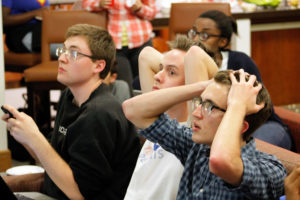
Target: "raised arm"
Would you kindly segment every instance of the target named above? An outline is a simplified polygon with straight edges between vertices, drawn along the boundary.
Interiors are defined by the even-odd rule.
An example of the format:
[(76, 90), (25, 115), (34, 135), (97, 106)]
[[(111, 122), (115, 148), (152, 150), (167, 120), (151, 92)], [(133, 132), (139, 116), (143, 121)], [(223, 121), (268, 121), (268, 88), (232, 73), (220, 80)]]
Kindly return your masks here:
[(161, 53), (152, 47), (145, 47), (140, 53), (138, 63), (139, 61), (139, 75), (141, 88), (143, 93), (152, 91), (152, 89), (154, 81), (154, 75), (160, 71), (160, 64), (162, 60), (163, 56)]
[(205, 81), (210, 79), (214, 77), (214, 75), (218, 72), (218, 68), (216, 64), (212, 58), (201, 48), (197, 46), (192, 46), (187, 52), (184, 59), (185, 69), (185, 83), (188, 84), (197, 82), (201, 81)]
[(139, 128), (145, 129), (149, 126), (157, 119), (159, 115), (167, 110), (174, 105), (191, 99), (196, 96), (200, 95), (209, 83), (211, 81), (205, 81), (185, 86), (174, 87), (150, 92), (140, 95), (125, 101), (123, 104), (123, 110), (127, 118), (128, 119)]
[(248, 114), (258, 112), (265, 104), (256, 105), (256, 99), (257, 95), (261, 88), (261, 83), (257, 86), (253, 86), (254, 81), (256, 80), (255, 76), (251, 76), (247, 82), (245, 79), (245, 74), (243, 70), (240, 70), (240, 81), (238, 82), (234, 76), (230, 74), (232, 85), (229, 92), (227, 102), (227, 109), (218, 128), (211, 147), (209, 167), (211, 172), (223, 179), (224, 181), (233, 185), (238, 186), (241, 182), (244, 168), (241, 156), (241, 148), (245, 143), (242, 138), (242, 134), (248, 127), (248, 123), (244, 121), (244, 117)]
[[(214, 61), (203, 49), (198, 46), (192, 46), (187, 52), (184, 58), (185, 78), (185, 84), (189, 84), (201, 81), (205, 81), (213, 78), (213, 77), (218, 71), (218, 67)], [(188, 101), (188, 125), (192, 120), (192, 115), (193, 109), (192, 111), (191, 101)]]

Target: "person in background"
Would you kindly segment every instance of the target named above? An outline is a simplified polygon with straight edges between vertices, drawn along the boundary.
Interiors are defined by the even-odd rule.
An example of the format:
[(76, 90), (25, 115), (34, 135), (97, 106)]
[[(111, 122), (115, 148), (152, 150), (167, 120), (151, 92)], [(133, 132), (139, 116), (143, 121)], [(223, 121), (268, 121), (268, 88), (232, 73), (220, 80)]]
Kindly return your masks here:
[(105, 83), (109, 86), (110, 90), (112, 93), (119, 101), (121, 103), (125, 100), (130, 98), (131, 96), (129, 87), (127, 83), (128, 82), (126, 82), (122, 80), (116, 80), (118, 75), (117, 71), (118, 67), (118, 65), (116, 61), (115, 61), (110, 70), (110, 71), (106, 77), (103, 81)]
[[(59, 62), (57, 80), (67, 87), (60, 97), (54, 128), (50, 143), (39, 130), (32, 118), (8, 105), (3, 106), (12, 113), (14, 118), (10, 118), (6, 113), (2, 118), (7, 124), (7, 128), (12, 136), (19, 142), (24, 145), (36, 160), (41, 163), (46, 172), (42, 186), (42, 192), (57, 199), (123, 199), (140, 150), (140, 142), (134, 127), (125, 117), (120, 103), (114, 98), (106, 84), (102, 84), (114, 61), (115, 55), (115, 48), (113, 40), (107, 31), (95, 26), (84, 24), (76, 24), (67, 30), (64, 46), (56, 50)], [(10, 181), (12, 177), (6, 175), (5, 180), (9, 186), (14, 185)], [(21, 181), (20, 185), (28, 185)]]
[[(155, 90), (159, 90), (191, 83), (196, 81), (207, 80), (213, 77), (218, 70), (216, 65), (212, 58), (201, 48), (194, 42), (183, 35), (177, 35), (174, 41), (170, 42), (169, 45), (171, 50), (163, 54), (159, 52), (152, 47), (145, 47), (141, 52), (139, 58), (139, 69), (142, 92), (145, 93)], [(125, 200), (149, 200), (156, 199), (171, 200), (176, 199), (180, 180), (183, 170), (183, 166), (175, 156), (161, 147), (160, 144), (146, 140), (139, 155), (131, 180), (126, 193)], [(166, 112), (172, 119), (176, 119), (182, 124), (186, 124), (190, 114), (186, 101), (169, 108)]]
[(49, 1), (47, 0), (11, 0), (2, 0), (2, 12), (4, 32), (6, 36), (5, 42), (9, 50), (17, 53), (36, 52), (41, 52), (41, 25), (42, 9), (48, 9), (49, 5)]
[[(189, 37), (196, 41), (198, 41), (204, 45), (208, 50), (214, 53), (216, 62), (220, 70), (224, 70), (228, 69), (237, 70), (241, 68), (250, 74), (254, 74), (261, 83), (262, 81), (258, 68), (252, 59), (244, 53), (228, 49), (231, 39), (233, 33), (237, 34), (237, 25), (234, 19), (230, 16), (225, 15), (222, 11), (212, 10), (203, 13), (196, 19), (193, 27), (188, 33)], [(262, 125), (253, 135), (254, 137), (289, 150), (295, 150), (293, 138), (289, 132), (288, 127), (284, 125), (281, 119), (276, 115), (272, 105), (272, 113), (265, 124)]]
[(139, 75), (138, 68), (138, 57), (141, 50), (147, 46), (152, 46), (152, 26), (150, 22), (155, 16), (157, 12), (155, 0), (83, 0), (83, 8), (89, 11), (93, 11), (108, 10), (108, 30), (114, 40), (117, 50), (117, 56), (116, 56), (119, 67), (118, 72), (118, 79), (124, 80), (128, 83), (130, 88), (132, 89), (132, 83), (134, 78)]
[[(197, 82), (197, 83), (154, 91), (137, 96), (125, 101), (122, 106), (126, 117), (142, 130), (138, 132), (153, 142), (158, 143), (166, 150), (174, 154), (184, 166), (184, 171), (180, 183), (177, 199), (267, 199), (278, 199), (283, 193), (284, 186), (283, 182), (286, 175), (286, 171), (283, 165), (273, 156), (257, 151), (255, 141), (250, 135), (266, 121), (271, 112), (271, 103), (269, 95), (265, 87), (257, 81), (255, 76), (246, 74), (242, 68), (238, 71), (220, 71), (215, 75), (213, 80)], [(195, 109), (193, 113), (194, 118), (192, 128), (188, 128), (179, 124), (177, 120), (172, 119), (164, 113), (173, 106), (186, 101), (192, 99)]]

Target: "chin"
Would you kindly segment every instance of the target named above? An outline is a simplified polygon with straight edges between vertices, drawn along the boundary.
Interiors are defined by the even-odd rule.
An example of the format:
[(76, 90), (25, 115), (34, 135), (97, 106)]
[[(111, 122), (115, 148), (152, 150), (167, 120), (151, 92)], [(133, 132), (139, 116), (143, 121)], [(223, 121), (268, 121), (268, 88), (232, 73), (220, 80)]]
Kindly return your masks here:
[(202, 144), (211, 145), (211, 140), (210, 142), (208, 138), (205, 138), (200, 135), (198, 134), (200, 133), (197, 133), (193, 132), (192, 139), (192, 141), (198, 144)]

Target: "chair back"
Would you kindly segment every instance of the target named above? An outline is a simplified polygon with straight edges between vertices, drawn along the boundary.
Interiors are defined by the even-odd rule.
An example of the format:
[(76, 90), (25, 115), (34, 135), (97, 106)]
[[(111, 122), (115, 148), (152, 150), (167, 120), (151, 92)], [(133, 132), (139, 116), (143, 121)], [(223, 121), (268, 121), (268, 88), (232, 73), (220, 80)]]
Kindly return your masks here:
[(230, 3), (172, 3), (171, 6), (170, 16), (169, 23), (169, 39), (170, 41), (174, 39), (175, 39), (175, 35), (179, 33), (182, 34), (187, 34), (188, 30), (191, 29), (197, 17), (204, 12), (211, 10), (217, 10), (221, 11), (227, 15), (231, 15), (230, 7)]
[(50, 43), (63, 43), (65, 39), (65, 34), (68, 28), (73, 25), (82, 23), (95, 25), (101, 27), (105, 29), (107, 28), (107, 13), (104, 11), (95, 13), (82, 10), (55, 11), (49, 11), (47, 10), (43, 12), (42, 35), (42, 62), (46, 62), (51, 60), (50, 49)]

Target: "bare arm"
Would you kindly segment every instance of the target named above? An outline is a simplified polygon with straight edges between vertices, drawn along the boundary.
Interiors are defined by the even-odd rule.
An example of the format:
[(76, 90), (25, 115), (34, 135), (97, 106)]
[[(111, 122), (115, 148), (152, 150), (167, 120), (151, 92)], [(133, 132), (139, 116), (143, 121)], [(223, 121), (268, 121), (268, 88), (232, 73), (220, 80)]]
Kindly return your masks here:
[(213, 60), (204, 50), (197, 46), (192, 46), (188, 51), (185, 56), (185, 61), (184, 59), (185, 67), (185, 83), (188, 84), (197, 82), (201, 81), (205, 81), (210, 79), (214, 77), (214, 75), (218, 72), (218, 68), (216, 64)]
[(191, 99), (196, 96), (200, 95), (209, 83), (209, 81), (204, 82), (200, 82), (192, 84), (185, 86), (174, 87), (150, 92), (140, 95), (125, 101), (123, 104), (123, 110), (127, 118), (128, 119), (139, 128), (145, 129), (149, 126), (157, 119), (159, 115), (167, 110), (174, 105)]
[(7, 7), (2, 7), (3, 19), (3, 25), (6, 26), (11, 26), (16, 25), (23, 24), (27, 22), (33, 18), (36, 17), (41, 17), (42, 15), (42, 10), (47, 9), (48, 9), (48, 7), (44, 7), (40, 9), (34, 10), (20, 14), (12, 15), (10, 13), (11, 9)]
[(238, 82), (232, 74), (230, 75), (232, 83), (232, 85), (228, 95), (227, 106), (227, 110), (219, 126), (211, 147), (209, 167), (211, 172), (223, 179), (224, 181), (233, 185), (238, 186), (241, 182), (244, 168), (241, 156), (241, 148), (243, 144), (242, 135), (243, 129), (247, 129), (248, 125), (244, 120), (245, 115), (248, 114), (258, 112), (265, 104), (256, 105), (256, 97), (262, 86), (260, 85), (254, 87), (253, 84), (256, 79), (255, 76), (250, 76), (249, 81), (245, 81), (245, 74), (243, 70), (240, 70), (240, 82)]
[(71, 169), (67, 163), (59, 156), (39, 130), (32, 118), (24, 113), (19, 112), (14, 108), (6, 105), (5, 107), (12, 113), (15, 118), (6, 119), (2, 116), (2, 120), (7, 121), (7, 127), (10, 131), (11, 135), (20, 143), (30, 149), (36, 156), (54, 183), (71, 199), (84, 199), (82, 195), (74, 178), (73, 173)]
[(158, 51), (152, 47), (145, 47), (141, 52), (139, 56), (139, 73), (141, 88), (143, 93), (152, 91), (152, 89), (154, 81), (154, 75), (160, 71), (160, 67), (159, 66), (162, 60), (163, 55)]
[[(185, 84), (189, 84), (201, 81), (205, 81), (213, 78), (216, 73), (218, 72), (218, 68), (216, 64), (212, 58), (201, 48), (197, 46), (192, 46), (187, 52), (184, 58), (185, 74)], [(188, 122), (189, 124), (192, 120), (192, 115), (193, 109), (192, 111), (191, 101), (188, 101)]]

